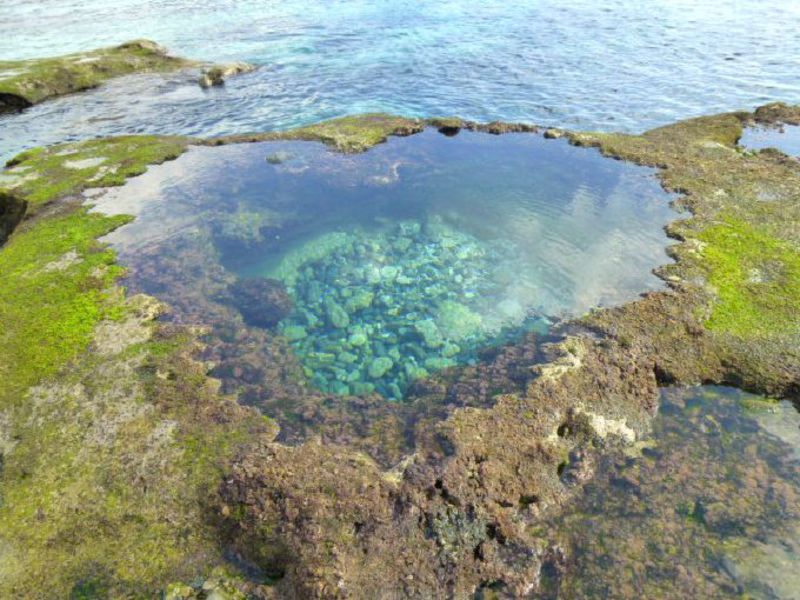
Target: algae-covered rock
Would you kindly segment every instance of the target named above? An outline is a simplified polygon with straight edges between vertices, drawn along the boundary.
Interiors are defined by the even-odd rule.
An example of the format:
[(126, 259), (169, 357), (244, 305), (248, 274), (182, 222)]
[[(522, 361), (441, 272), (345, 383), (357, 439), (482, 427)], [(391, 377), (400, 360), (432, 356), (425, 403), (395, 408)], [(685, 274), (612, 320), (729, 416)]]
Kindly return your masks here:
[(232, 213), (225, 212), (214, 213), (209, 217), (214, 233), (215, 238), (222, 244), (228, 247), (232, 247), (246, 251), (264, 242), (263, 230), (280, 225), (280, 217), (277, 213), (267, 210), (254, 211), (248, 210), (238, 210)]
[(297, 325), (292, 325), (284, 328), (281, 331), (286, 338), (290, 341), (293, 342), (301, 340), (307, 337), (307, 332), (305, 328), (301, 326)]
[(338, 231), (324, 234), (285, 255), (280, 262), (269, 274), (273, 278), (284, 281), (287, 286), (292, 287), (300, 276), (299, 271), (306, 263), (317, 261), (340, 249), (345, 249), (353, 244), (353, 235)]
[(365, 345), (368, 341), (367, 335), (364, 330), (360, 327), (356, 327), (350, 334), (347, 341), (349, 345), (356, 347), (360, 347)]
[(436, 319), (436, 323), (441, 331), (443, 336), (451, 340), (459, 341), (474, 335), (480, 332), (483, 324), (483, 320), (481, 316), (462, 303), (455, 301), (446, 301), (441, 303), (438, 309)]
[(345, 304), (348, 312), (352, 313), (369, 308), (372, 304), (375, 295), (373, 291), (361, 289), (355, 292), (350, 298), (348, 298)]
[(93, 88), (112, 78), (133, 73), (170, 71), (194, 66), (198, 63), (184, 59), (170, 56), (164, 48), (149, 40), (135, 40), (118, 46), (52, 58), (17, 61), (0, 61), (0, 112), (25, 108), (50, 98)]
[(374, 379), (378, 379), (384, 376), (394, 366), (391, 358), (383, 356), (385, 357), (379, 357), (372, 361), (369, 368), (369, 376)]
[(293, 153), (285, 151), (278, 151), (267, 155), (266, 160), (269, 164), (275, 165), (279, 165), (294, 159), (296, 157)]
[(417, 333), (422, 337), (425, 344), (428, 348), (439, 348), (444, 344), (444, 340), (438, 327), (432, 319), (425, 319), (414, 323), (414, 327)]
[(350, 323), (350, 319), (347, 313), (341, 305), (330, 299), (326, 300), (326, 313), (330, 324), (337, 329), (346, 329)]
[(385, 142), (389, 136), (406, 136), (424, 131), (425, 124), (422, 120), (380, 113), (371, 113), (361, 115), (344, 117), (291, 130), (247, 135), (234, 135), (208, 140), (208, 144), (215, 145), (244, 142), (276, 140), (310, 140), (319, 141), (333, 147), (342, 152), (353, 153), (363, 152), (376, 145)]

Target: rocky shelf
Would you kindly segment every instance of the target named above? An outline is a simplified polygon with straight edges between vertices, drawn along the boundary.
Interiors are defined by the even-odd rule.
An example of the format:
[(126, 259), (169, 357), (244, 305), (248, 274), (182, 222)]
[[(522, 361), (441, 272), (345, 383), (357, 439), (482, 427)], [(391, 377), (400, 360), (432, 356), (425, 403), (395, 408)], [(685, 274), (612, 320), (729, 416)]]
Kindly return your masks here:
[[(342, 423), (334, 409), (319, 422), (313, 438), (295, 446), (278, 442), (276, 423), (224, 394), (198, 357), (203, 331), (155, 320), (168, 307), (146, 295), (127, 296), (121, 280), (126, 270), (98, 238), (130, 220), (90, 212), (84, 204), (86, 190), (121, 184), (153, 164), (176, 158), (190, 146), (287, 139), (318, 140), (344, 152), (362, 152), (394, 135), (412, 135), (432, 126), (451, 136), (463, 129), (539, 134), (535, 127), (497, 123), (482, 125), (454, 118), (423, 120), (383, 115), (348, 117), (290, 131), (212, 139), (130, 136), (37, 148), (12, 159), (0, 177), (0, 273), (0, 465), (2, 476), (0, 511), (0, 595), (152, 595), (165, 589), (169, 598), (203, 597), (214, 589), (222, 597), (439, 597), (519, 597), (558, 577), (565, 560), (555, 534), (541, 527), (565, 508), (593, 474), (600, 458), (613, 448), (634, 446), (647, 430), (658, 405), (659, 386), (711, 382), (796, 400), (800, 397), (800, 162), (774, 149), (748, 151), (736, 145), (745, 126), (800, 123), (800, 108), (775, 103), (755, 110), (692, 119), (637, 135), (550, 131), (548, 137), (565, 137), (574, 145), (595, 147), (609, 157), (657, 167), (664, 187), (681, 194), (677, 204), (691, 213), (669, 226), (673, 262), (658, 271), (670, 288), (616, 308), (595, 311), (562, 327), (561, 339), (541, 347), (532, 337), (477, 365), (456, 368), (421, 385), (413, 402), (373, 410), (356, 396), (343, 400), (363, 407), (362, 423)], [(488, 394), (485, 381), (525, 372), (525, 381), (474, 404), (469, 394)], [(455, 389), (468, 391), (463, 402), (453, 405)]]
[(139, 39), (130, 41), (117, 46), (56, 57), (15, 61), (0, 61), (0, 113), (18, 111), (56, 97), (92, 89), (111, 79), (138, 73), (165, 73), (179, 70), (205, 67), (199, 77), (198, 83), (203, 87), (223, 85), (226, 78), (255, 70), (254, 66), (243, 63), (224, 65), (210, 65), (200, 62), (170, 55), (167, 49), (150, 40)]

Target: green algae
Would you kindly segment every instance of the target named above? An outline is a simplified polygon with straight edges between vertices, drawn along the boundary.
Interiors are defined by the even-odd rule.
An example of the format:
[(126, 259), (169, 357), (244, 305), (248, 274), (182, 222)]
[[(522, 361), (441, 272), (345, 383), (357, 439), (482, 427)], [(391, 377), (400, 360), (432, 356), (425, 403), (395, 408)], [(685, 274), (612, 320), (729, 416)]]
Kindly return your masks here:
[(62, 213), (40, 218), (21, 227), (0, 251), (0, 319), (4, 324), (0, 339), (0, 408), (2, 467), (0, 485), (0, 542), (3, 558), (0, 568), (0, 597), (151, 596), (176, 576), (194, 577), (223, 562), (215, 531), (202, 514), (226, 464), (252, 433), (272, 427), (256, 415), (237, 416), (238, 406), (219, 397), (203, 366), (189, 361), (183, 355), (193, 342), (191, 336), (161, 338), (150, 342), (158, 303), (126, 298), (113, 284), (125, 270), (114, 263), (114, 254), (96, 239), (127, 221), (129, 217), (106, 217), (73, 207)]
[[(0, 287), (0, 315), (6, 325), (0, 337), (1, 405), (41, 378), (53, 374), (86, 349), (96, 323), (119, 310), (120, 301), (108, 288), (125, 271), (114, 263), (114, 253), (104, 248), (95, 239), (130, 221), (127, 216), (105, 217), (71, 206), (43, 219), (25, 223), (0, 251), (0, 268), (4, 274)], [(4, 175), (23, 169), (23, 180), (3, 181), (5, 198), (20, 202), (26, 207), (25, 216), (30, 219), (49, 203), (89, 188), (123, 184), (126, 178), (143, 172), (148, 164), (174, 158), (186, 148), (181, 139), (150, 136), (133, 136), (61, 145), (27, 152), (14, 159)], [(69, 162), (103, 158), (78, 168), (69, 167)]]
[[(0, 320), (4, 324), (0, 339), (0, 408), (19, 401), (21, 393), (40, 379), (54, 374), (87, 348), (96, 325), (103, 319), (112, 316), (119, 317), (120, 306), (108, 288), (124, 269), (114, 264), (114, 253), (103, 248), (95, 239), (130, 220), (125, 217), (106, 218), (98, 215), (88, 215), (84, 209), (64, 216), (49, 219), (14, 236), (0, 253), (0, 271), (4, 272), (0, 284)], [(71, 253), (71, 259), (60, 264), (61, 259)]]
[[(151, 597), (177, 577), (191, 579), (225, 563), (218, 545), (218, 534), (204, 513), (227, 462), (254, 432), (268, 428), (253, 414), (245, 425), (236, 405), (217, 396), (216, 386), (210, 385), (203, 365), (186, 360), (183, 348), (159, 357), (150, 353), (148, 342), (130, 344), (117, 354), (85, 353), (57, 378), (30, 389), (23, 403), (11, 410), (15, 446), (4, 457), (0, 527), (4, 556), (0, 570), (0, 596), (65, 597), (94, 590), (111, 597)], [(135, 326), (153, 334), (156, 329), (148, 312), (134, 316)], [(116, 324), (119, 335), (131, 328)]]
[(703, 230), (698, 237), (704, 244), (702, 252), (709, 275), (709, 282), (715, 289), (718, 296), (711, 315), (706, 324), (712, 330), (732, 333), (743, 337), (759, 334), (790, 334), (800, 330), (800, 250), (753, 225), (738, 219), (727, 219), (722, 223)]
[(9, 161), (0, 183), (5, 192), (23, 199), (28, 203), (28, 216), (35, 214), (40, 208), (57, 199), (76, 194), (87, 189), (123, 185), (126, 179), (143, 173), (149, 164), (155, 164), (174, 159), (184, 152), (189, 142), (188, 137), (135, 135), (56, 145), (48, 148), (38, 148), (24, 152)]
[(0, 597), (42, 597), (153, 596), (177, 576), (192, 579), (225, 562), (218, 547), (218, 536), (204, 512), (223, 471), (239, 447), (257, 433), (274, 427), (260, 416), (247, 414), (228, 399), (220, 398), (204, 367), (184, 357), (195, 336), (171, 334), (150, 340), (156, 327), (149, 322), (158, 311), (153, 301), (128, 300), (115, 283), (125, 270), (115, 263), (115, 254), (96, 239), (129, 221), (131, 217), (94, 214), (63, 198), (91, 187), (122, 184), (126, 177), (142, 172), (147, 164), (176, 156), (185, 146), (174, 138), (135, 136), (30, 151), (13, 162), (23, 167), (23, 182), (16, 175), (8, 197), (28, 205), (27, 220), (18, 225), (0, 252), (0, 322), (0, 477)]
[(118, 46), (58, 57), (18, 61), (0, 61), (0, 110), (23, 108), (54, 97), (94, 88), (113, 78), (133, 73), (170, 71), (197, 65), (193, 62), (168, 55), (165, 49), (148, 40), (135, 40)]
[(379, 113), (370, 113), (361, 115), (337, 118), (312, 125), (284, 131), (256, 134), (227, 136), (203, 141), (208, 145), (220, 145), (234, 143), (279, 140), (297, 140), (318, 141), (333, 147), (339, 151), (350, 153), (363, 152), (376, 145), (385, 142), (391, 135), (409, 135), (421, 132), (425, 126), (424, 121)]
[(680, 242), (668, 250), (676, 262), (657, 271), (673, 288), (669, 295), (654, 295), (616, 310), (592, 313), (584, 322), (636, 347), (658, 347), (658, 370), (665, 382), (701, 380), (730, 383), (779, 397), (796, 392), (800, 355), (797, 351), (798, 275), (798, 221), (800, 217), (800, 163), (776, 152), (748, 152), (736, 146), (746, 124), (779, 125), (783, 119), (796, 119), (797, 109), (783, 105), (772, 105), (754, 113), (731, 113), (694, 119), (650, 131), (640, 136), (598, 133), (569, 133), (569, 140), (576, 145), (597, 147), (606, 155), (660, 168), (664, 187), (682, 194), (676, 204), (692, 212), (692, 217), (669, 224), (668, 233)]

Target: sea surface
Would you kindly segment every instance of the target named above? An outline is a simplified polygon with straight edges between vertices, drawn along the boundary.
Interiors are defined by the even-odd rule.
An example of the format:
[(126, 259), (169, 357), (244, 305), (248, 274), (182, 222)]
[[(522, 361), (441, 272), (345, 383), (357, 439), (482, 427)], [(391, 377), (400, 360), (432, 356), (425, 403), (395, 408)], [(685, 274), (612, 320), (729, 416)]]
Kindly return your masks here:
[(0, 117), (0, 159), (32, 146), (109, 134), (143, 132), (213, 135), (287, 128), (347, 114), (382, 111), (412, 116), (456, 115), (483, 121), (498, 119), (577, 128), (636, 132), (691, 116), (735, 109), (748, 109), (773, 100), (800, 102), (800, 3), (795, 0), (645, 0), (574, 1), (364, 0), (313, 2), (306, 0), (170, 0), (81, 0), (3, 0), (0, 4), (0, 59), (23, 59), (84, 50), (140, 37), (156, 40), (180, 55), (211, 61), (245, 60), (261, 66), (258, 72), (231, 80), (224, 89), (200, 90), (195, 76), (136, 76), (113, 82), (94, 92), (48, 102), (19, 115)]

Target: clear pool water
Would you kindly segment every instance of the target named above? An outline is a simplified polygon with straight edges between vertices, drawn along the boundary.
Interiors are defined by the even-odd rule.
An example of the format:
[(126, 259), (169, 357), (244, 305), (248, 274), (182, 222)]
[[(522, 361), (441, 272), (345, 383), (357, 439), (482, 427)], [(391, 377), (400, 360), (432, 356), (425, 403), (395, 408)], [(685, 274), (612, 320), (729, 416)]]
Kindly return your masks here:
[(800, 413), (790, 403), (773, 401), (729, 388), (704, 387), (664, 390), (660, 411), (653, 424), (653, 432), (637, 452), (608, 457), (580, 500), (550, 526), (561, 533), (566, 566), (563, 578), (551, 580), (550, 598), (750, 598), (762, 600), (797, 600), (800, 584)]
[(25, 147), (104, 134), (144, 131), (209, 135), (290, 127), (340, 115), (383, 110), (410, 116), (458, 115), (479, 120), (515, 120), (588, 129), (638, 131), (694, 115), (753, 107), (771, 100), (800, 101), (800, 4), (794, 0), (722, 0), (704, 3), (693, 0), (528, 1), (414, 0), (336, 0), (322, 3), (297, 0), (210, 0), (201, 4), (193, 1), (5, 0), (0, 5), (0, 59), (17, 59), (77, 51), (140, 37), (154, 38), (180, 54), (214, 61), (247, 60), (262, 66), (258, 72), (230, 81), (224, 90), (201, 91), (192, 78), (134, 77), (82, 96), (49, 102), (20, 115), (0, 118), (0, 157), (6, 158)]
[(475, 361), (480, 347), (502, 343), (530, 330), (546, 331), (552, 320), (580, 315), (593, 307), (620, 304), (662, 284), (650, 271), (666, 262), (664, 225), (675, 216), (652, 170), (604, 158), (595, 150), (572, 147), (563, 140), (548, 141), (536, 134), (493, 135), (463, 132), (453, 139), (430, 129), (420, 135), (393, 139), (360, 156), (338, 154), (316, 143), (294, 142), (193, 149), (179, 159), (156, 168), (98, 199), (98, 210), (137, 214), (137, 220), (107, 236), (131, 270), (131, 288), (160, 296), (174, 306), (178, 320), (268, 328), (288, 342), (314, 387), (328, 393), (362, 395), (377, 392), (387, 398), (400, 399), (411, 382), (445, 368)]

